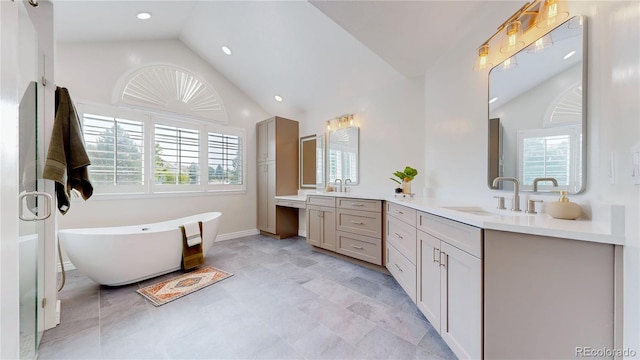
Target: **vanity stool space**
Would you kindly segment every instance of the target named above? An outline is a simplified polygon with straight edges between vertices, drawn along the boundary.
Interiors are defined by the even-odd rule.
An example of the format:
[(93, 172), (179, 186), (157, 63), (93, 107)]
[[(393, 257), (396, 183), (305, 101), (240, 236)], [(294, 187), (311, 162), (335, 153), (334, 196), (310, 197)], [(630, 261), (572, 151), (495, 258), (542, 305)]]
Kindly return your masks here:
[(306, 212), (307, 222), (307, 242), (312, 245), (318, 247), (377, 265), (382, 265), (382, 201), (378, 200), (325, 196), (316, 196), (308, 195), (307, 200)]

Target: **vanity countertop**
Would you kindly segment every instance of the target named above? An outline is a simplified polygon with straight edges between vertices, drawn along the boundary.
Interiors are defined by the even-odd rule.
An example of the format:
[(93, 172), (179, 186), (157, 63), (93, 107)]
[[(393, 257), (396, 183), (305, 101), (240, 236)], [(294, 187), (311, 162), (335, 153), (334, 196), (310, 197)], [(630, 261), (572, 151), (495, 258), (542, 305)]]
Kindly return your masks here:
[(306, 201), (306, 196), (325, 196), (367, 199), (384, 200), (418, 210), (484, 229), (522, 233), (610, 244), (624, 245), (624, 237), (611, 234), (610, 229), (589, 220), (568, 220), (554, 219), (550, 215), (543, 213), (533, 215), (524, 213), (514, 213), (508, 210), (489, 209), (481, 215), (473, 212), (458, 211), (451, 208), (464, 206), (460, 204), (420, 197), (405, 198), (346, 192), (310, 192), (304, 194), (285, 196), (276, 196), (277, 199), (300, 201)]
[(624, 245), (624, 237), (612, 235), (609, 229), (590, 220), (568, 220), (554, 219), (550, 215), (543, 213), (533, 215), (525, 213), (515, 213), (509, 210), (490, 209), (486, 214), (479, 215), (472, 212), (467, 212), (450, 209), (461, 204), (456, 204), (424, 198), (395, 198), (389, 197), (384, 200), (401, 205), (484, 229), (522, 233), (610, 244)]

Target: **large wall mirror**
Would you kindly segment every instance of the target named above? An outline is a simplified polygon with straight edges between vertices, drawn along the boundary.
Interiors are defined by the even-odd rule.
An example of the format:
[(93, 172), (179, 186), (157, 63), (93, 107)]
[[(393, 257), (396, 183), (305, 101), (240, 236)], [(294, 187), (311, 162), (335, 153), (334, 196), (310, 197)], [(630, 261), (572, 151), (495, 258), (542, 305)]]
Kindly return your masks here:
[(351, 126), (353, 127), (340, 128), (333, 130), (328, 133), (327, 151), (327, 175), (329, 183), (335, 183), (336, 179), (340, 179), (343, 183), (354, 185), (358, 184), (359, 180), (359, 127)]
[(313, 135), (305, 136), (300, 138), (300, 189), (324, 189), (324, 135)]
[[(534, 178), (552, 178), (557, 179), (558, 187), (553, 187), (552, 182), (539, 182), (537, 191), (554, 190), (567, 190), (571, 193), (579, 193), (585, 189), (586, 171), (586, 70), (586, 17), (578, 16), (570, 19), (490, 71), (489, 76), (489, 147), (488, 180), (491, 189), (494, 177), (503, 176), (518, 178), (522, 191), (533, 191)], [(501, 182), (502, 189), (512, 188), (512, 183)]]

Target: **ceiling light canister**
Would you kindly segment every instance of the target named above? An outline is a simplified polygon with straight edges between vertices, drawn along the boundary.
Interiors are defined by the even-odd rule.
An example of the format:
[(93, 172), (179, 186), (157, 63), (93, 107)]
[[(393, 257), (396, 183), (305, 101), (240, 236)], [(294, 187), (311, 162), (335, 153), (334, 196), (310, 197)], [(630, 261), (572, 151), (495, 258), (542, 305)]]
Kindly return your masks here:
[(229, 55), (229, 57), (232, 53), (231, 49), (227, 46), (225, 45), (224, 44), (221, 48), (224, 54)]
[(283, 101), (283, 98), (281, 96), (277, 95), (275, 95), (274, 98), (276, 101), (281, 102)]
[(148, 12), (141, 12), (136, 15), (138, 19), (143, 20), (147, 20), (151, 18), (151, 14)]

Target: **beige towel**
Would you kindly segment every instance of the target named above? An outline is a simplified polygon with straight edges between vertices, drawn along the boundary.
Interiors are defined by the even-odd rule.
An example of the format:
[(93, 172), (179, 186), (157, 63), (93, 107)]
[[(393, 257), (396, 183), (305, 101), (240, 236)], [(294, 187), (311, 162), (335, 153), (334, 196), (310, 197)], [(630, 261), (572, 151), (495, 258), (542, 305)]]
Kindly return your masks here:
[(85, 148), (81, 123), (67, 89), (58, 87), (55, 94), (56, 98), (56, 114), (43, 174), (43, 178), (52, 180), (56, 182), (56, 193), (59, 211), (64, 214), (68, 211), (70, 204), (69, 198), (71, 190), (75, 189), (79, 191), (83, 199), (87, 199), (93, 194), (93, 188), (90, 182), (87, 166), (91, 164)]
[(202, 243), (202, 239), (200, 231), (199, 222), (192, 222), (183, 224), (188, 247), (191, 247)]

